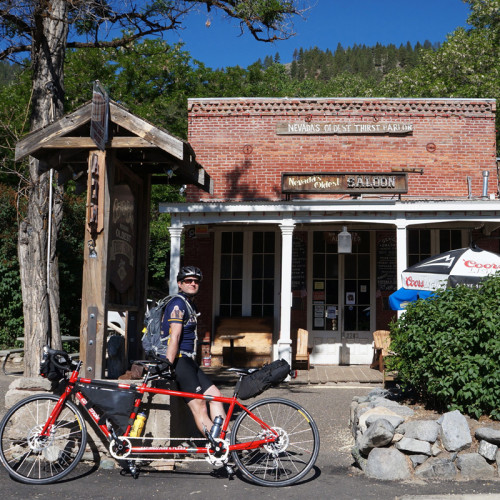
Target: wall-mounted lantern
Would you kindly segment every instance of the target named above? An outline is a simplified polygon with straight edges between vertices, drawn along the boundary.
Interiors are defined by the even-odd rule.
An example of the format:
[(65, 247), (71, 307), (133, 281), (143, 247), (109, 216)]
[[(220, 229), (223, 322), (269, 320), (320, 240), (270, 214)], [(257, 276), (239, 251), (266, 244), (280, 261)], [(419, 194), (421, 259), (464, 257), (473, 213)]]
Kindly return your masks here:
[(338, 253), (352, 253), (352, 236), (348, 231), (347, 233), (347, 228), (344, 226), (341, 232), (339, 233), (338, 238)]

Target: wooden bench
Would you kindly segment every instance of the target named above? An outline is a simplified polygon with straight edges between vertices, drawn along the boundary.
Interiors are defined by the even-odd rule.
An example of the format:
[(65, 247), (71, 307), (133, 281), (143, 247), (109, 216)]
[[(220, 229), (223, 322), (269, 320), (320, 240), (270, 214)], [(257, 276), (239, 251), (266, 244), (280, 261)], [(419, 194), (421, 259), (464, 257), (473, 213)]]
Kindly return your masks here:
[(20, 374), (24, 373), (22, 372), (7, 372), (6, 369), (6, 365), (7, 361), (11, 354), (24, 353), (24, 348), (11, 348), (13, 349), (0, 350), (0, 357), (4, 357), (2, 368), (5, 375)]
[(308, 331), (304, 329), (300, 328), (297, 331), (297, 347), (295, 355), (295, 361), (300, 363), (305, 361), (307, 364), (307, 370), (311, 369), (310, 368), (310, 356), (311, 350), (308, 345)]
[(235, 317), (229, 318), (219, 318), (216, 322), (215, 333), (213, 343), (211, 347), (212, 365), (215, 366), (233, 364), (243, 367), (258, 367), (270, 362), (272, 357), (273, 318)]

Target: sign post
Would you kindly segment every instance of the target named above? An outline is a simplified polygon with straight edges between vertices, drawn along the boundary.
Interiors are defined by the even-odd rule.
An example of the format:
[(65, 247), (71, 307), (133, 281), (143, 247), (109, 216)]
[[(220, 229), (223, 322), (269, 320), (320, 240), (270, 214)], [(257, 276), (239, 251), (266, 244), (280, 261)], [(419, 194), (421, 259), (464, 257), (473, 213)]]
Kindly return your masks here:
[(90, 136), (100, 150), (104, 152), (108, 137), (109, 107), (109, 96), (103, 88), (98, 80), (95, 80), (93, 87), (93, 92), (91, 113)]

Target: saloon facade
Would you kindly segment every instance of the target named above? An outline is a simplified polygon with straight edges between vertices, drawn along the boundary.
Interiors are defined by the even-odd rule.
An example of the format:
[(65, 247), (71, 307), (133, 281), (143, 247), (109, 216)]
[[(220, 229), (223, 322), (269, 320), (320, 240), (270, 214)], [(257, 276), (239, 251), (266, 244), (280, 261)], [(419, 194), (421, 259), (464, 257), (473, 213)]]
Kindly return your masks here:
[[(395, 313), (389, 309), (387, 297), (401, 286), (401, 272), (408, 266), (436, 253), (467, 246), (473, 240), (483, 249), (499, 252), (500, 209), (498, 175), (495, 151), (495, 99), (468, 99), (222, 98), (189, 100), (189, 139), (198, 160), (214, 181), (211, 193), (188, 187), (186, 204), (160, 204), (160, 211), (171, 213), (171, 289), (176, 291), (175, 274), (181, 263), (181, 239), (185, 241), (183, 263), (200, 266), (205, 276), (199, 299), (201, 330), (212, 332), (213, 347), (220, 341), (218, 329), (223, 319), (264, 318), (270, 325), (270, 357), (294, 358), (297, 328), (307, 329), (312, 364), (366, 364), (372, 361), (373, 331), (386, 328)], [(235, 339), (233, 345), (249, 352), (258, 333), (245, 329), (244, 338)]]

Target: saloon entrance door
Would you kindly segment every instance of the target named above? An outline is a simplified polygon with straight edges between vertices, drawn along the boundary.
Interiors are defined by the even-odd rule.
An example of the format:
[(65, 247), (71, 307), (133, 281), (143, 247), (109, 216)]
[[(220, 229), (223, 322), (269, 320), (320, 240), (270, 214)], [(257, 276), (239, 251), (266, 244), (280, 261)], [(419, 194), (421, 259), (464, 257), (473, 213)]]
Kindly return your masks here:
[(310, 321), (311, 343), (313, 347), (311, 362), (318, 364), (369, 364), (372, 358), (371, 335), (375, 321), (372, 313), (375, 309), (373, 287), (375, 281), (374, 270), (374, 259), (371, 253), (373, 233), (369, 231), (351, 231), (353, 240), (352, 253), (348, 254), (337, 253), (336, 237), (339, 232), (315, 231), (312, 240), (312, 278), (310, 300)]

